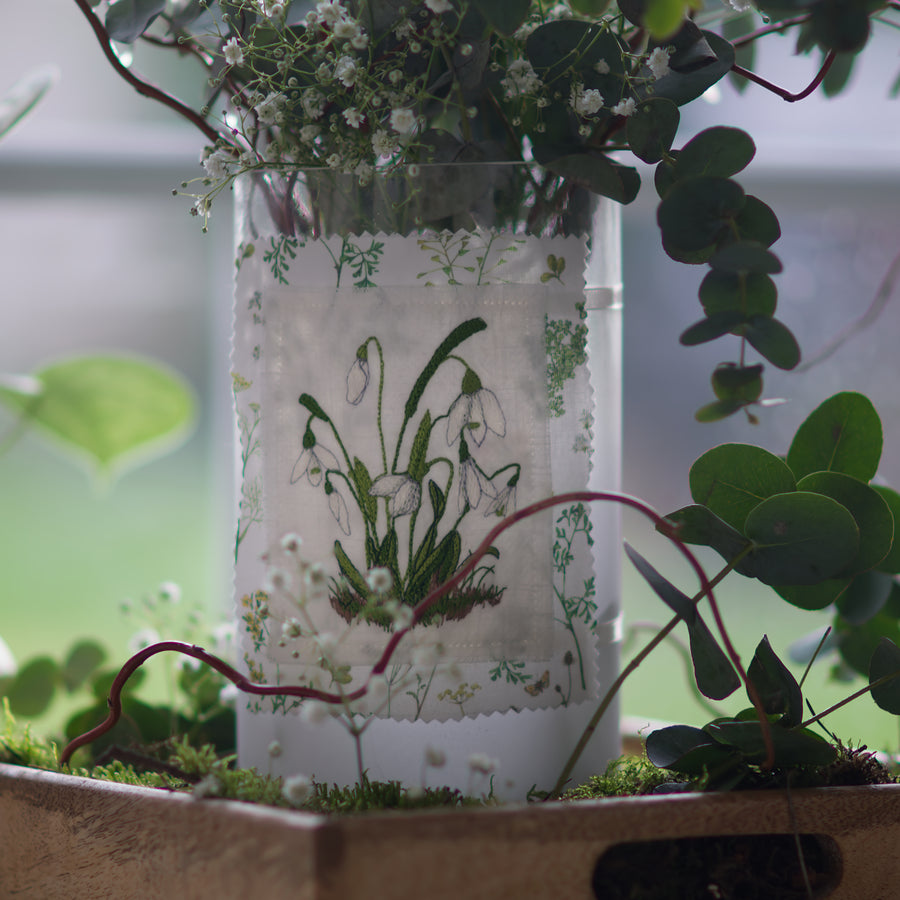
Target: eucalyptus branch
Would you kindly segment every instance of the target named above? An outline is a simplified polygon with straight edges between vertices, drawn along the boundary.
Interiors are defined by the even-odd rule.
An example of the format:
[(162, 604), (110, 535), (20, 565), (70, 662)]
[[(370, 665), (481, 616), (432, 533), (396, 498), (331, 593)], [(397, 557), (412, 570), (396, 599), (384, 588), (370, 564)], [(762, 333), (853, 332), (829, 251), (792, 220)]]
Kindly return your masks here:
[(223, 136), (194, 110), (171, 95), (138, 77), (125, 66), (115, 53), (109, 33), (92, 9), (89, 0), (74, 0), (90, 24), (107, 59), (115, 71), (141, 95), (157, 101), (167, 106), (197, 127), (211, 143), (216, 143)]
[(736, 64), (732, 66), (731, 71), (740, 76), (745, 78), (779, 96), (787, 102), (794, 102), (804, 99), (815, 91), (824, 79), (835, 60), (836, 52), (832, 49), (826, 56), (817, 74), (807, 87), (798, 93), (792, 93), (783, 88), (778, 87), (761, 76)]
[(833, 705), (822, 712), (813, 716), (796, 727), (799, 728), (805, 728), (817, 722), (846, 705), (878, 687), (900, 677), (900, 669), (879, 678), (875, 681), (868, 684)]

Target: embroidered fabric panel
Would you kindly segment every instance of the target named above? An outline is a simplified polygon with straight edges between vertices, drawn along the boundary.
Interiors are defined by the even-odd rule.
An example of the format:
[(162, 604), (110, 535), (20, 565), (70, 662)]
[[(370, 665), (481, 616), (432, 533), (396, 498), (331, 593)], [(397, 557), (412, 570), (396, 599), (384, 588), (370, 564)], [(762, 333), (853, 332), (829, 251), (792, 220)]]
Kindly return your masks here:
[[(351, 691), (363, 682), (413, 605), (460, 567), (502, 516), (554, 493), (586, 489), (591, 465), (592, 411), (584, 304), (584, 241), (461, 232), (409, 237), (370, 235), (303, 242), (266, 234), (238, 246), (233, 372), (239, 440), (240, 518), (236, 539), (236, 592), (244, 633), (245, 661), (255, 679)], [(591, 627), (597, 611), (589, 509), (571, 503), (529, 518), (502, 534), (464, 582), (400, 643), (376, 691), (359, 709), (403, 719), (443, 720), (499, 711), (577, 703), (596, 693), (596, 639)], [(281, 544), (287, 534), (303, 539), (299, 551)], [(297, 704), (276, 700), (275, 707), (288, 711)], [(271, 700), (250, 705), (271, 710)]]

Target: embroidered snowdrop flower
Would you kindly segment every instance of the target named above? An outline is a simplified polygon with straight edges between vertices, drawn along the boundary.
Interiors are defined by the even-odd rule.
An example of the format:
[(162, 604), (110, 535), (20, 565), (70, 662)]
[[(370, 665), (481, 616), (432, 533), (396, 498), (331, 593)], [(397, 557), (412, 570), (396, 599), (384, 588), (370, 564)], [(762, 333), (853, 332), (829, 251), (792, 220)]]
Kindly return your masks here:
[(355, 406), (361, 402), (368, 387), (370, 377), (367, 344), (362, 344), (357, 350), (354, 361), (348, 372), (346, 382), (347, 386), (346, 397), (348, 403)]
[(401, 134), (409, 134), (416, 127), (417, 121), (415, 114), (410, 108), (396, 108), (391, 111), (390, 120), (391, 127), (397, 132)]
[(446, 755), (444, 751), (427, 744), (425, 751), (425, 764), (430, 767), (435, 768), (442, 768), (446, 763)]
[(317, 443), (311, 429), (307, 428), (303, 440), (303, 448), (291, 472), (290, 483), (294, 484), (305, 476), (312, 487), (319, 487), (322, 483), (328, 470), (339, 471), (340, 467), (337, 459), (331, 451)]
[(498, 760), (490, 757), (484, 753), (475, 753), (468, 757), (467, 764), (472, 772), (484, 775), (489, 775), (495, 771), (499, 764)]
[(389, 514), (392, 518), (410, 514), (419, 509), (421, 498), (421, 485), (407, 474), (385, 474), (376, 478), (369, 490), (371, 496), (389, 498), (388, 508)]
[(473, 370), (467, 369), (462, 380), (462, 391), (448, 410), (447, 441), (451, 446), (465, 429), (467, 434), (471, 437), (479, 448), (483, 443), (488, 430), (503, 438), (506, 433), (506, 421), (497, 397), (493, 392), (482, 387), (481, 380)]
[(343, 110), (342, 115), (349, 126), (355, 129), (358, 129), (364, 120), (365, 117), (354, 107), (348, 107), (347, 109)]
[(330, 480), (326, 480), (325, 491), (328, 501), (329, 509), (344, 534), (349, 536), (351, 532), (349, 518), (349, 511), (346, 502), (338, 490), (331, 484)]
[(443, 13), (452, 11), (453, 7), (449, 0), (425, 0), (425, 4), (432, 13), (439, 15)]
[(359, 68), (355, 59), (349, 56), (342, 56), (337, 61), (334, 72), (335, 76), (346, 88), (350, 88), (356, 83), (359, 73)]
[(534, 70), (531, 62), (525, 59), (517, 59), (508, 65), (505, 77), (501, 80), (501, 84), (504, 88), (506, 98), (510, 99), (533, 92), (542, 86), (542, 82)]
[(393, 588), (393, 578), (390, 570), (383, 567), (370, 569), (366, 577), (366, 581), (368, 586), (374, 593), (382, 595), (387, 593)]
[(656, 47), (650, 54), (646, 63), (653, 76), (654, 80), (660, 79), (670, 73), (669, 63), (670, 49), (662, 47)]
[(614, 115), (626, 117), (633, 115), (636, 110), (636, 103), (634, 99), (630, 97), (622, 100), (610, 109), (613, 114)]
[(244, 61), (244, 56), (243, 51), (237, 38), (232, 36), (223, 46), (223, 53), (225, 61), (229, 66), (234, 66), (241, 65)]
[(570, 105), (575, 112), (580, 116), (588, 116), (593, 115), (599, 111), (603, 105), (603, 98), (599, 91), (595, 89), (586, 89), (582, 84), (578, 83), (572, 86), (570, 101)]
[(484, 495), (493, 498), (494, 494), (489, 481), (480, 470), (475, 461), (468, 453), (463, 439), (461, 446), (460, 458), (465, 455), (465, 459), (462, 463), (460, 469), (460, 484), (458, 502), (460, 514), (468, 508), (476, 508)]
[(314, 794), (314, 788), (310, 779), (303, 775), (299, 774), (285, 778), (282, 787), (282, 793), (284, 797), (292, 806), (297, 807), (301, 806)]
[(268, 125), (272, 125), (276, 123), (281, 114), (285, 100), (284, 94), (276, 93), (272, 93), (267, 96), (255, 106), (255, 110), (261, 124)]
[(500, 517), (504, 517), (510, 514), (515, 510), (516, 504), (516, 491), (519, 477), (517, 473), (514, 478), (510, 479), (506, 486), (495, 495), (487, 505), (484, 512), (485, 518), (494, 515)]
[(608, 74), (610, 71), (610, 67), (608, 63), (603, 59), (599, 59), (594, 65), (594, 70), (599, 74)]
[(292, 640), (302, 636), (302, 627), (300, 622), (297, 618), (293, 617), (285, 621), (282, 625), (282, 636), (288, 640)]
[(320, 92), (313, 88), (308, 88), (301, 94), (301, 104), (307, 116), (311, 119), (315, 120), (321, 117), (324, 112), (326, 99)]

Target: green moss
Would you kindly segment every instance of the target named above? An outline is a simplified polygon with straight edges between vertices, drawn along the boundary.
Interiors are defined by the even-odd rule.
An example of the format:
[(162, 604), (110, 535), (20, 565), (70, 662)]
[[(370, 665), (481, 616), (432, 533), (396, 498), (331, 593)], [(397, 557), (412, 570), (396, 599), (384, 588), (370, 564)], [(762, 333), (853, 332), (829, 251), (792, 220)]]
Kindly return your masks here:
[(639, 795), (652, 793), (655, 788), (665, 783), (670, 783), (678, 777), (671, 773), (656, 767), (645, 757), (623, 756), (609, 762), (603, 774), (593, 776), (585, 783), (567, 792), (561, 799), (566, 800), (578, 800)]

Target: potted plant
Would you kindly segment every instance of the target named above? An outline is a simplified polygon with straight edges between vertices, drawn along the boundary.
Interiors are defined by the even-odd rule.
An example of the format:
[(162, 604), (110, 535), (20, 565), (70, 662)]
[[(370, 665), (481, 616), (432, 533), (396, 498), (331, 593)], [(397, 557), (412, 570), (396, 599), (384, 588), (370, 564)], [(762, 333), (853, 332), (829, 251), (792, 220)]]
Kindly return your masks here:
[[(745, 365), (743, 349), (749, 343), (774, 365), (789, 368), (800, 358), (791, 334), (774, 317), (774, 281), (780, 262), (768, 248), (778, 237), (778, 221), (765, 203), (746, 196), (733, 178), (752, 158), (752, 140), (733, 129), (712, 129), (676, 151), (677, 104), (691, 100), (734, 68), (731, 43), (684, 20), (681, 5), (626, 8), (608, 16), (592, 4), (572, 2), (563, 15), (526, 4), (473, 3), (470, 10), (436, 0), (415, 7), (438, 47), (441, 27), (459, 39), (452, 52), (430, 55), (422, 100), (441, 101), (442, 137), (429, 135), (416, 113), (400, 117), (406, 106), (360, 108), (351, 89), (364, 83), (356, 58), (375, 45), (374, 34), (406, 45), (406, 62), (419, 31), (368, 27), (338, 3), (321, 3), (309, 15), (296, 16), (291, 4), (186, 5), (174, 13), (160, 3), (115, 3), (104, 22), (79, 0), (115, 66), (137, 86), (191, 118), (210, 139), (204, 182), (196, 188), (196, 213), (205, 217), (215, 196), (243, 170), (253, 173), (324, 163), (358, 179), (367, 178), (370, 150), (353, 155), (364, 114), (394, 128), (393, 149), (376, 159), (384, 165), (425, 166), (442, 153), (481, 152), (495, 139), (504, 145), (501, 158), (536, 167), (560, 190), (576, 186), (627, 203), (637, 192), (636, 172), (607, 156), (623, 142), (643, 161), (656, 163), (663, 244), (674, 259), (710, 267), (701, 294), (705, 317), (681, 339), (692, 344), (735, 333), (742, 348), (739, 362), (719, 367), (712, 377), (717, 399), (699, 413), (704, 419), (755, 408), (762, 396), (761, 365)], [(811, 418), (806, 437), (798, 433), (796, 456), (814, 459), (784, 468), (750, 449), (715, 451), (697, 463), (695, 506), (658, 525), (677, 540), (711, 545), (737, 570), (772, 584), (794, 604), (817, 609), (843, 597), (862, 597), (847, 623), (886, 598), (883, 578), (871, 577), (891, 548), (887, 520), (868, 483), (875, 470), (823, 466), (812, 448), (819, 444), (835, 450), (833, 413), (847, 427), (862, 406), (844, 396)], [(664, 730), (650, 744), (651, 757), (690, 774), (701, 772), (718, 786), (744, 780), (750, 770), (771, 768), (781, 752), (790, 765), (826, 751), (802, 729), (797, 690), (762, 643), (749, 673), (715, 641), (711, 641), (692, 604), (637, 557), (642, 572), (689, 627), (698, 671), (719, 692), (743, 679), (748, 685), (757, 720), (742, 715), (702, 730)], [(178, 47), (201, 58), (213, 71), (213, 88), (237, 99), (236, 128), (218, 132), (205, 116), (146, 86), (117, 62), (107, 39), (134, 40), (155, 22), (179, 37)], [(801, 32), (804, 46), (820, 45), (825, 56), (819, 82), (840, 52), (855, 53), (866, 43), (872, 10), (816, 4), (796, 15), (765, 7), (772, 20), (748, 39), (794, 28)], [(266, 54), (283, 45), (284, 35), (296, 36), (300, 47), (332, 49), (329, 73), (277, 65)], [(872, 690), (888, 706), (896, 660), (889, 645), (876, 643)], [(294, 194), (276, 181), (258, 189), (287, 237), (297, 225), (294, 210), (277, 202)], [(764, 481), (766, 500), (756, 503), (718, 493), (722, 473)], [(324, 670), (338, 687), (328, 693), (310, 685), (294, 695), (354, 704), (369, 687), (342, 691), (339, 671), (324, 654)], [(432, 590), (405, 612), (390, 649), (440, 597)], [(294, 107), (269, 89), (281, 75), (298, 93)], [(486, 108), (498, 113), (478, 136), (466, 134)], [(300, 132), (327, 114), (339, 128)], [(562, 84), (556, 104), (540, 90), (547, 81)], [(478, 43), (462, 30), (468, 15), (480, 26)], [(211, 20), (220, 30), (211, 43), (199, 39)], [(790, 542), (797, 522), (807, 529), (802, 546)], [(553, 807), (535, 813), (553, 831)], [(311, 402), (301, 403), (315, 420), (326, 421)], [(361, 11), (373, 17), (390, 11), (373, 5)], [(330, 513), (340, 523), (343, 508), (329, 501)], [(383, 496), (402, 508), (398, 489)], [(859, 445), (870, 445), (872, 429), (867, 425)], [(569, 209), (549, 203), (553, 216)], [(675, 807), (684, 798), (667, 798), (663, 803)], [(472, 570), (448, 573), (460, 581)], [(260, 689), (241, 675), (244, 688)], [(478, 100), (460, 103), (470, 90)], [(586, 885), (583, 864), (576, 883)], [(841, 642), (846, 654), (855, 640)]]

